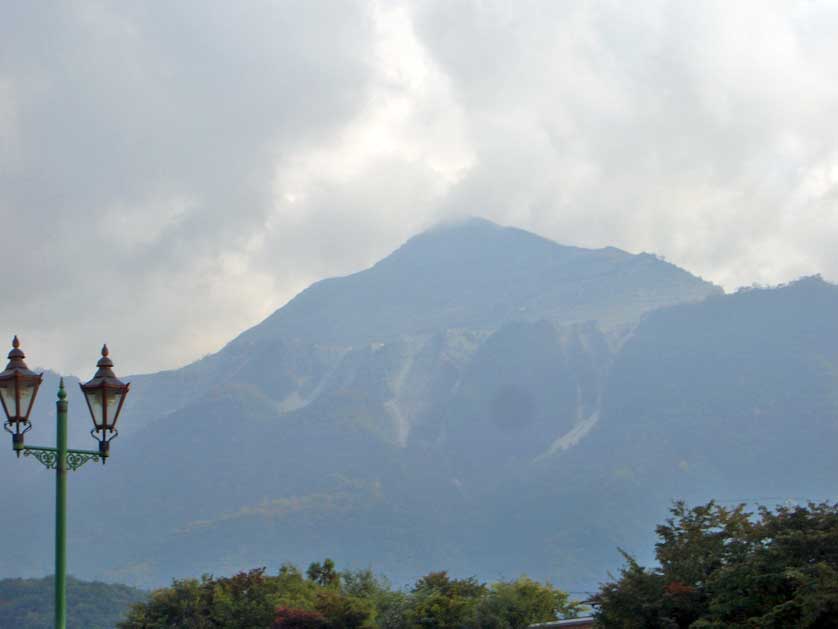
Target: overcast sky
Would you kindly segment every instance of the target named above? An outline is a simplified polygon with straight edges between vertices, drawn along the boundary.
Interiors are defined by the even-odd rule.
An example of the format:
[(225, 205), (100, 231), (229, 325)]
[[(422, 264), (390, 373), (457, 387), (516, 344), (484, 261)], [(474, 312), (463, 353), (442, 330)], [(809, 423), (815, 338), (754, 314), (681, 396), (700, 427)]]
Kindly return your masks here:
[(774, 284), (815, 273), (838, 282), (838, 3), (813, 1), (629, 2), (484, 1), (277, 2), (23, 2), (0, 0), (0, 220), (3, 281), (0, 335), (20, 334), (31, 363), (88, 376), (105, 340), (121, 374), (180, 366), (213, 351), (275, 310), (315, 279), (363, 269), (421, 230), (447, 217), (475, 215), (527, 229), (566, 244), (655, 252), (728, 290), (753, 283)]

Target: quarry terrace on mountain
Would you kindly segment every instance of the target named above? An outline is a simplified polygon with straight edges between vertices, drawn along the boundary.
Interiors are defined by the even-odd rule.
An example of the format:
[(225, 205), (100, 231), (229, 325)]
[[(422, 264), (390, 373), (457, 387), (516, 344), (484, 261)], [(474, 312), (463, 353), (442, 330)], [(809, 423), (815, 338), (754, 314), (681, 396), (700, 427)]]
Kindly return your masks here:
[[(525, 573), (575, 591), (592, 591), (621, 560), (619, 547), (650, 560), (654, 525), (663, 519), (673, 496), (691, 500), (831, 496), (836, 475), (834, 369), (838, 361), (838, 287), (811, 277), (777, 288), (730, 293), (650, 254), (564, 246), (519, 229), (475, 219), (439, 226), (414, 237), (366, 271), (314, 283), (258, 325), (231, 340), (221, 351), (178, 370), (132, 377), (130, 420), (123, 423), (119, 464), (108, 468), (108, 492), (132, 496), (105, 509), (77, 509), (70, 513), (74, 575), (152, 587), (182, 576), (232, 573), (246, 568), (330, 556), (345, 567), (373, 567), (399, 585), (435, 569), (487, 579)], [(32, 532), (0, 556), (0, 574), (22, 576), (48, 573), (50, 562), (48, 505), (33, 501), (24, 512), (2, 511), (0, 525)], [(97, 482), (77, 482), (72, 491), (80, 504), (97, 504)], [(48, 491), (44, 476), (18, 477), (32, 491)], [(84, 439), (86, 427), (71, 422), (71, 441)], [(795, 460), (794, 465), (765, 468), (761, 460)], [(0, 469), (9, 478), (17, 461), (4, 457)], [(34, 412), (47, 414), (50, 398), (42, 396)], [(76, 388), (69, 385), (70, 404), (78, 405)], [(48, 372), (45, 388), (54, 387), (57, 376)]]

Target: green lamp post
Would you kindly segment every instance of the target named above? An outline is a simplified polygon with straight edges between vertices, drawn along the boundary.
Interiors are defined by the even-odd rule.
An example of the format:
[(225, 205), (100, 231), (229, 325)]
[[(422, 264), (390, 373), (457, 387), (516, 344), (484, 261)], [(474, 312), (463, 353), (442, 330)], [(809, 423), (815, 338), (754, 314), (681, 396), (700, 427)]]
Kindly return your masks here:
[(130, 386), (117, 378), (112, 369), (113, 363), (109, 357), (107, 346), (103, 346), (102, 355), (97, 364), (98, 369), (92, 380), (80, 385), (94, 424), (91, 435), (99, 441), (98, 451), (67, 448), (67, 420), (68, 404), (63, 378), (60, 382), (56, 407), (56, 447), (26, 446), (24, 436), (33, 426), (29, 418), (43, 375), (29, 370), (24, 360), (25, 356), (15, 336), (6, 369), (0, 373), (0, 398), (7, 420), (4, 425), (5, 430), (12, 434), (13, 449), (17, 455), (31, 456), (41, 462), (48, 469), (56, 469), (55, 540), (55, 629), (66, 629), (66, 483), (68, 471), (78, 469), (88, 461), (100, 461), (105, 464), (110, 452), (110, 441), (118, 435), (116, 424)]

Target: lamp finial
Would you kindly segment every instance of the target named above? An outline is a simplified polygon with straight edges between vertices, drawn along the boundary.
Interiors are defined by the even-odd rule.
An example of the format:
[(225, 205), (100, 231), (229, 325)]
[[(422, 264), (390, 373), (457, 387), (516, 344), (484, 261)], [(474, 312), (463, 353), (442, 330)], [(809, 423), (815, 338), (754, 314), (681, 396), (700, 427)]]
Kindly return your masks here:
[(21, 366), (26, 369), (26, 365), (23, 361), (25, 354), (20, 348), (20, 343), (18, 337), (15, 335), (12, 342), (12, 348), (7, 356), (10, 362), (6, 369), (16, 366)]

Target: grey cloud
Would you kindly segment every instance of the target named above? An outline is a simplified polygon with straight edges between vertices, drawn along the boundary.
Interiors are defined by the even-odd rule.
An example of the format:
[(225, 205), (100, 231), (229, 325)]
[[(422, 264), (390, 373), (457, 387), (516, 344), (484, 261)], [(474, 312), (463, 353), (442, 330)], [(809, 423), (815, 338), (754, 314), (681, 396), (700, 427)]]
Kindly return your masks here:
[[(811, 3), (649, 3), (581, 3), (573, 5), (535, 2), (520, 6), (501, 3), (425, 3), (417, 13), (420, 35), (439, 64), (451, 75), (468, 110), (472, 137), (489, 138), (478, 145), (477, 167), (461, 185), (452, 206), (497, 206), (496, 217), (525, 223), (566, 242), (654, 250), (731, 288), (754, 280), (775, 282), (818, 269), (838, 279), (838, 259), (809, 250), (811, 239), (836, 224), (835, 177), (822, 197), (804, 203), (830, 202), (833, 213), (821, 212), (820, 221), (785, 221), (809, 174), (820, 169), (834, 172), (836, 131), (830, 120), (838, 99), (833, 80), (838, 49), (833, 36), (838, 17), (833, 7)], [(772, 243), (783, 228), (784, 248)]]
[(586, 3), (426, 1), (412, 3), (298, 2), (67, 3), (47, 10), (30, 3), (12, 3), (0, 25), (0, 212), (5, 234), (3, 260), (22, 270), (24, 282), (6, 285), (0, 311), (3, 328), (26, 336), (34, 362), (78, 371), (103, 339), (122, 349), (128, 371), (176, 366), (212, 350), (322, 276), (352, 272), (372, 263), (417, 231), (447, 217), (475, 214), (536, 231), (564, 243), (653, 251), (730, 289), (753, 282), (778, 283), (812, 271), (838, 281), (838, 129), (835, 125), (838, 9), (823, 2)]
[[(243, 295), (213, 281), (225, 254), (235, 255), (265, 222), (270, 211), (273, 159), (333, 133), (364, 104), (368, 87), (370, 34), (367, 7), (352, 2), (146, 3), (78, 2), (49, 8), (18, 2), (6, 12), (0, 31), (0, 82), (8, 86), (15, 110), (11, 120), (16, 150), (5, 153), (0, 178), (0, 214), (14, 225), (13, 238), (7, 233), (5, 255), (22, 269), (25, 282), (7, 287), (0, 317), (8, 327), (39, 337), (60, 321), (92, 333), (114, 330), (128, 351), (142, 354), (152, 336), (160, 346), (137, 361), (139, 368), (192, 358), (198, 346), (180, 343), (191, 328), (204, 326)], [(226, 325), (251, 323), (251, 313), (243, 312)], [(61, 315), (42, 312), (60, 303)], [(67, 365), (66, 358), (44, 353), (49, 358)], [(180, 351), (164, 348), (180, 344)]]

